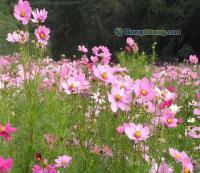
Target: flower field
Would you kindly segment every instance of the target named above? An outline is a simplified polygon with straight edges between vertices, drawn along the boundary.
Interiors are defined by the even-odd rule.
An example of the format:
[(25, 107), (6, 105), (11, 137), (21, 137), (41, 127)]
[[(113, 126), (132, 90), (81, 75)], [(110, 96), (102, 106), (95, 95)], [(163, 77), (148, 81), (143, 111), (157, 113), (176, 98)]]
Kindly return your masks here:
[[(46, 10), (32, 9), (28, 1), (19, 0), (14, 9), (14, 16), (22, 25), (23, 30), (8, 33), (6, 40), (18, 48), (20, 52), (6, 56), (0, 56), (0, 137), (1, 141), (0, 154), (0, 173), (10, 172), (17, 173), (113, 173), (200, 173), (200, 145), (199, 141), (200, 135), (200, 68), (198, 64), (199, 58), (195, 55), (190, 55), (184, 63), (177, 65), (168, 64), (161, 66), (155, 66), (156, 57), (154, 44), (152, 56), (139, 52), (139, 45), (130, 37), (126, 40), (125, 49), (113, 55), (106, 46), (95, 46), (91, 50), (80, 44), (77, 50), (78, 57), (71, 59), (63, 59), (55, 61), (45, 55), (47, 45), (50, 38), (50, 29), (44, 24), (48, 14)], [(34, 26), (34, 33), (29, 32), (29, 27)], [(115, 57), (118, 63), (111, 60)]]

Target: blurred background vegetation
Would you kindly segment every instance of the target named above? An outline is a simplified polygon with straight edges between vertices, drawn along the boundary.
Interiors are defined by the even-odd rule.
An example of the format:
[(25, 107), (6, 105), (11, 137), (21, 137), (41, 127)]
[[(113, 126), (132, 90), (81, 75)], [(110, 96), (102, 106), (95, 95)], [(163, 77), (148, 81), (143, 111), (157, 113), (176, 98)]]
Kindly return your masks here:
[[(33, 8), (46, 8), (49, 12), (47, 24), (52, 29), (51, 38), (51, 50), (53, 57), (59, 57), (63, 53), (69, 56), (73, 55), (76, 51), (77, 45), (84, 44), (90, 48), (95, 45), (103, 45), (108, 46), (113, 53), (124, 47), (126, 36), (120, 37), (115, 36), (114, 31), (116, 27), (136, 29), (163, 29), (168, 30), (172, 29), (181, 30), (182, 34), (179, 36), (134, 36), (134, 38), (139, 45), (140, 51), (144, 51), (150, 54), (152, 42), (157, 42), (157, 51), (159, 59), (165, 61), (171, 61), (177, 59), (181, 60), (189, 55), (194, 53), (200, 55), (200, 0), (147, 0), (143, 1), (139, 0), (31, 0), (30, 2)], [(6, 43), (5, 39), (7, 32), (14, 30), (19, 26), (12, 16), (13, 6), (18, 0), (0, 0), (0, 54), (8, 54), (11, 50), (10, 46)]]

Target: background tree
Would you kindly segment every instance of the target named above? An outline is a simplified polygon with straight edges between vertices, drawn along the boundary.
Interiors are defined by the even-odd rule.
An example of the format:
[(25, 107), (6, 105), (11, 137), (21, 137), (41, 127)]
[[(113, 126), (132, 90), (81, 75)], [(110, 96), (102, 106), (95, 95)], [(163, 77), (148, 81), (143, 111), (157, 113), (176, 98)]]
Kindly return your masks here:
[[(192, 53), (200, 54), (200, 19), (200, 1), (192, 0), (148, 0), (144, 1), (138, 0), (77, 0), (31, 0), (32, 6), (44, 8), (49, 10), (48, 24), (51, 28), (52, 32), (51, 39), (51, 49), (54, 57), (59, 58), (60, 54), (64, 53), (68, 56), (72, 56), (76, 50), (78, 44), (84, 44), (89, 47), (96, 45), (107, 45), (112, 51), (116, 51), (123, 47), (124, 47), (125, 36), (121, 37), (117, 37), (113, 34), (116, 27), (136, 29), (174, 29), (181, 30), (182, 34), (179, 36), (134, 36), (134, 38), (139, 44), (140, 50), (149, 53), (151, 50), (151, 45), (154, 41), (158, 42), (158, 50), (159, 58), (163, 60), (174, 60), (176, 57), (181, 59)], [(8, 6), (12, 12), (13, 4), (16, 0), (3, 0), (2, 2)]]

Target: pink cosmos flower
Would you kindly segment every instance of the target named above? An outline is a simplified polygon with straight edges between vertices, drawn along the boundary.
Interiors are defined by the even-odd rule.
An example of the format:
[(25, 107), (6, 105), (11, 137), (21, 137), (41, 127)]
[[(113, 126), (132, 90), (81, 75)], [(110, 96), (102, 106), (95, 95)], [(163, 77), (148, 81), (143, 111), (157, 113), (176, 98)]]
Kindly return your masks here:
[(168, 110), (164, 110), (163, 113), (163, 114), (161, 118), (163, 124), (170, 128), (176, 127), (178, 122), (178, 119), (175, 118), (173, 113), (172, 112)]
[(38, 165), (34, 165), (32, 168), (32, 173), (57, 173), (57, 171), (54, 165), (45, 165), (43, 168)]
[(93, 63), (95, 63), (99, 60), (97, 56), (91, 56), (90, 58)]
[(188, 156), (184, 151), (180, 152), (177, 150), (173, 148), (169, 148), (169, 152), (170, 154), (176, 161), (181, 162), (186, 158), (188, 158)]
[(154, 83), (150, 81), (146, 78), (144, 78), (140, 80), (136, 80), (133, 86), (133, 89), (136, 95), (139, 99), (140, 100), (139, 102), (149, 101), (153, 99), (155, 96), (155, 92), (153, 88), (154, 87)]
[(74, 78), (73, 77), (69, 77), (67, 80), (67, 81), (61, 83), (61, 85), (66, 93), (69, 94), (73, 93), (77, 93), (78, 92), (78, 88), (80, 84), (80, 82)]
[(129, 125), (127, 126), (125, 126), (125, 133), (128, 137), (129, 139), (134, 140), (137, 144), (140, 141), (144, 141), (149, 138), (150, 133), (150, 129), (147, 127), (142, 126), (144, 125), (138, 124), (140, 125), (136, 125), (133, 123), (129, 123)]
[(102, 150), (102, 152), (106, 155), (104, 156), (111, 157), (113, 156), (113, 152), (112, 151), (108, 145), (104, 144)]
[(104, 82), (108, 83), (112, 83), (113, 79), (114, 81), (113, 70), (110, 66), (106, 65), (100, 65), (100, 64), (96, 66), (94, 65), (92, 68), (93, 72), (95, 76), (96, 77)]
[(147, 112), (151, 113), (155, 113), (156, 112), (156, 108), (155, 104), (154, 104), (150, 101), (146, 102), (143, 104), (147, 107), (146, 110)]
[(196, 97), (199, 101), (200, 99), (200, 92), (199, 92), (196, 94)]
[(128, 37), (126, 41), (126, 42), (129, 46), (133, 46), (135, 42), (133, 39), (134, 38)]
[(196, 115), (200, 116), (200, 109), (197, 109), (197, 108), (193, 110), (193, 114)]
[(135, 41), (130, 37), (128, 37), (126, 41), (126, 50), (129, 52), (134, 52), (134, 53), (138, 52), (139, 48), (138, 47), (136, 42), (135, 44)]
[(58, 167), (67, 168), (70, 164), (72, 160), (72, 158), (68, 156), (65, 155), (63, 156), (58, 157), (58, 159), (55, 159), (56, 165), (54, 166)]
[(133, 89), (132, 88), (133, 84), (133, 80), (129, 77), (131, 76), (122, 76), (124, 77), (117, 80), (113, 80), (112, 83), (112, 87), (115, 88), (117, 87), (121, 89), (124, 89), (126, 93), (131, 93)]
[(108, 93), (108, 99), (111, 104), (111, 109), (113, 112), (117, 112), (119, 108), (120, 109), (123, 111), (130, 111), (131, 101), (132, 103), (132, 97), (130, 93), (126, 93), (124, 89), (114, 88), (112, 88), (111, 93), (112, 94)]
[(33, 19), (30, 20), (34, 23), (44, 23), (47, 18), (48, 12), (44, 9), (42, 10), (36, 9), (32, 11)]
[(163, 161), (158, 169), (158, 172), (156, 173), (173, 173), (174, 172), (173, 169), (166, 163), (164, 162)]
[(49, 33), (50, 35), (50, 29), (45, 26), (40, 26), (36, 29), (35, 30), (35, 35), (37, 38), (39, 43), (41, 43), (45, 45), (49, 44), (48, 43), (48, 41), (50, 37)]
[(99, 60), (104, 64), (109, 64), (109, 63), (111, 59), (111, 55), (112, 55), (107, 47), (103, 46), (98, 46), (100, 47), (93, 47), (92, 49), (94, 56), (98, 58), (98, 60)]
[(180, 173), (192, 173), (193, 171), (193, 166), (192, 162), (190, 158), (184, 158), (182, 161), (182, 172)]
[(189, 58), (189, 62), (192, 64), (198, 64), (198, 57), (195, 55), (190, 55)]
[(157, 91), (157, 96), (162, 99), (166, 101), (167, 101), (175, 99), (176, 96), (175, 93), (170, 92), (168, 89), (160, 90), (159, 88), (155, 88), (156, 93)]
[(29, 39), (29, 33), (28, 32), (20, 31), (16, 31), (14, 32), (11, 34), (12, 33), (8, 33), (6, 40), (9, 42), (14, 43), (19, 43), (23, 44), (27, 42)]
[(173, 103), (173, 101), (171, 100), (166, 100), (168, 101), (163, 101), (160, 105), (160, 109), (169, 108)]
[(12, 33), (8, 33), (6, 40), (9, 42), (14, 43), (18, 43), (19, 41), (19, 36), (17, 32), (16, 31), (14, 32), (11, 34)]
[(10, 141), (11, 137), (11, 133), (15, 133), (16, 132), (16, 128), (11, 127), (10, 123), (8, 123), (4, 126), (0, 125), (0, 137), (3, 137), (7, 140), (5, 141)]
[(83, 92), (89, 88), (89, 83), (86, 79), (84, 74), (82, 73), (77, 74), (79, 75), (75, 74), (73, 75), (75, 76), (72, 76), (66, 79), (67, 80), (63, 79), (63, 82), (62, 80), (61, 85), (64, 90), (67, 94), (78, 93), (79, 93)]
[(88, 49), (83, 45), (79, 45), (77, 50), (80, 52), (87, 53), (88, 51)]
[(32, 9), (31, 10), (30, 3), (27, 1), (19, 0), (18, 4), (16, 6), (15, 4), (14, 10), (14, 14), (15, 18), (19, 21), (23, 21), (22, 22), (23, 25), (27, 25), (31, 17), (31, 13)]
[(13, 162), (12, 158), (10, 158), (6, 160), (4, 160), (1, 156), (0, 159), (0, 173), (5, 173), (11, 170), (13, 163)]
[(194, 127), (188, 131), (188, 135), (193, 138), (198, 139), (200, 138), (200, 127), (195, 127), (197, 126)]
[(116, 131), (120, 134), (124, 134), (125, 132), (125, 127), (129, 125), (130, 124), (124, 123), (123, 124), (117, 127)]

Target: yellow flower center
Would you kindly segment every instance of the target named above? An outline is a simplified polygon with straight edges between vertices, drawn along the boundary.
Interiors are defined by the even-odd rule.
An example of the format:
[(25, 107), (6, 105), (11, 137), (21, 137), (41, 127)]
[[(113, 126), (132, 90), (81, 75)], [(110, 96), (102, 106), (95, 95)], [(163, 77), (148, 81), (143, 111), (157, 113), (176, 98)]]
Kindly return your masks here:
[(41, 39), (45, 39), (45, 37), (44, 33), (40, 33), (40, 37)]
[(147, 91), (145, 90), (141, 90), (141, 94), (144, 96), (148, 95), (147, 94)]
[(178, 158), (176, 159), (180, 158), (180, 155), (179, 154), (175, 154), (175, 158)]
[(116, 95), (115, 98), (116, 101), (118, 102), (122, 100), (122, 96), (118, 95)]
[(66, 165), (66, 161), (62, 161), (61, 164), (62, 165)]
[(140, 131), (136, 131), (135, 133), (135, 137), (138, 138), (140, 138), (141, 134)]
[(167, 121), (167, 123), (171, 124), (172, 123), (172, 119), (170, 118), (168, 118)]
[(166, 95), (163, 91), (161, 94), (162, 97), (165, 97)]
[(20, 17), (25, 17), (25, 12), (23, 11), (20, 12)]
[(6, 128), (3, 126), (0, 128), (1, 133), (2, 132), (4, 132)]
[(72, 91), (75, 87), (75, 86), (72, 82), (72, 85), (71, 83), (69, 87)]
[(38, 19), (39, 22), (41, 23), (43, 19), (43, 17), (41, 15)]
[(188, 168), (184, 168), (184, 173), (190, 173), (190, 170)]
[(104, 71), (101, 75), (101, 76), (103, 79), (107, 79), (108, 77), (107, 73), (105, 72)]

